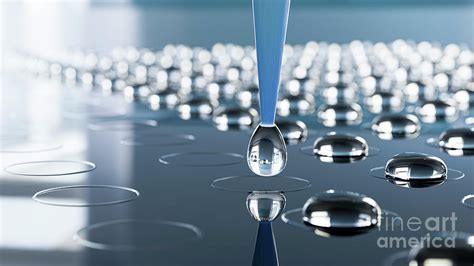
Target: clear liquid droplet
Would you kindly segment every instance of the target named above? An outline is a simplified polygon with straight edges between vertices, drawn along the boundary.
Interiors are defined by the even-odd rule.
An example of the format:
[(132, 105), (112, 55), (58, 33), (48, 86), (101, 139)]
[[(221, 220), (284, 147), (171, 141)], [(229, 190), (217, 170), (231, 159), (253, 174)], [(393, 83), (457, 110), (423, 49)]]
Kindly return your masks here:
[(366, 141), (361, 137), (348, 134), (342, 134), (334, 132), (327, 133), (327, 135), (317, 138), (313, 145), (313, 153), (316, 155), (326, 157), (359, 157), (368, 155), (368, 145)]
[(294, 145), (305, 141), (308, 134), (308, 131), (305, 123), (301, 121), (280, 120), (276, 122), (276, 123), (279, 129), (280, 129), (284, 139), (287, 145)]
[(318, 117), (321, 122), (324, 126), (331, 127), (338, 125), (355, 125), (360, 124), (362, 120), (363, 114), (361, 107), (357, 103), (349, 104), (338, 103), (333, 105), (326, 105), (322, 106), (318, 112)]
[(248, 195), (246, 202), (247, 209), (253, 218), (259, 222), (264, 221), (269, 222), (274, 220), (280, 215), (284, 208), (286, 204), (286, 200), (285, 196), (281, 193), (277, 192), (253, 192)]
[(389, 140), (396, 138), (412, 137), (417, 135), (421, 129), (420, 122), (417, 117), (413, 115), (391, 114), (379, 116), (374, 119), (371, 127), (374, 132), (379, 138)]
[(429, 186), (431, 182), (435, 182), (437, 184), (446, 180), (448, 168), (444, 162), (440, 158), (422, 153), (406, 152), (395, 155), (387, 162), (385, 168), (385, 177), (390, 180), (396, 182), (396, 184), (405, 182), (407, 186), (416, 187)]
[(455, 106), (455, 104), (449, 101), (437, 100), (427, 101), (420, 106), (417, 111), (420, 116), (421, 120), (426, 123), (434, 123), (438, 121), (442, 121), (451, 122), (455, 121), (458, 117), (458, 111)]
[(313, 113), (315, 109), (315, 104), (314, 97), (309, 94), (303, 94), (293, 95), (289, 94), (279, 99), (277, 107), (278, 114), (282, 116), (297, 115), (307, 115)]
[(258, 115), (257, 111), (251, 108), (250, 109), (246, 109), (239, 107), (226, 107), (224, 108), (218, 108), (215, 112), (212, 119), (214, 124), (216, 128), (222, 131), (233, 130), (231, 129), (237, 130), (246, 129), (253, 126), (257, 119)]
[(396, 112), (400, 111), (403, 107), (403, 99), (401, 94), (395, 91), (391, 92), (385, 91), (381, 91), (373, 94), (365, 99), (365, 102), (367, 106), (369, 111), (373, 113), (390, 112)]
[(277, 126), (265, 126), (259, 125), (255, 130), (250, 140), (247, 155), (247, 161), (250, 169), (256, 174), (262, 176), (273, 176), (282, 172), (286, 165), (287, 159), (287, 149), (282, 135)]
[(426, 245), (426, 243), (420, 243), (411, 249), (409, 255), (409, 265), (471, 265), (474, 261), (474, 246), (472, 242), (474, 236), (466, 233), (447, 231), (449, 232), (436, 233), (430, 238), (437, 239), (439, 244), (435, 245)]
[(381, 216), (381, 209), (375, 200), (363, 195), (351, 192), (329, 190), (319, 194), (308, 199), (302, 208), (303, 221), (308, 224), (317, 228), (316, 234), (319, 232), (328, 235), (354, 235), (366, 232), (380, 224)]
[(456, 128), (448, 129), (442, 133), (439, 137), (438, 142), (439, 146), (444, 149), (455, 150), (474, 150), (474, 128), (470, 128), (464, 127), (466, 128)]

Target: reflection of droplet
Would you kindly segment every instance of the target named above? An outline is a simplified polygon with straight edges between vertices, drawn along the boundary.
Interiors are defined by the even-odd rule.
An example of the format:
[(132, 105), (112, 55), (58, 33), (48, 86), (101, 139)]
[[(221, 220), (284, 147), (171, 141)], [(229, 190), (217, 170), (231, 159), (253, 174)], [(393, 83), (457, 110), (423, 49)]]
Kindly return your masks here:
[(246, 108), (246, 109), (239, 107), (226, 107), (222, 108), (218, 108), (215, 112), (212, 118), (213, 122), (217, 129), (224, 131), (235, 129), (239, 130), (240, 129), (246, 129), (252, 127), (255, 122), (256, 122), (258, 115), (257, 111), (251, 108)]
[(421, 128), (420, 122), (416, 116), (408, 114), (407, 115), (399, 114), (387, 114), (376, 117), (372, 123), (371, 129), (376, 133), (379, 138), (388, 140), (396, 138), (403, 138), (416, 136), (419, 132)]
[(43, 204), (56, 206), (71, 207), (86, 207), (112, 205), (129, 202), (139, 197), (139, 192), (135, 189), (124, 187), (104, 185), (77, 185), (75, 186), (67, 186), (51, 188), (37, 192), (33, 197), (34, 200)]
[[(409, 257), (409, 265), (440, 265), (453, 266), (472, 265), (474, 261), (474, 244), (473, 242), (474, 236), (469, 234), (459, 232), (448, 231), (440, 233), (437, 233), (429, 237), (433, 240), (431, 245), (421, 242), (410, 250)], [(434, 239), (436, 239), (436, 245)]]
[(187, 100), (186, 100), (178, 105), (177, 108), (178, 113), (181, 119), (188, 120), (194, 118), (198, 118), (203, 119), (207, 118), (211, 116), (214, 109), (215, 103), (210, 100), (203, 97), (193, 97)]
[(288, 94), (278, 101), (277, 110), (278, 114), (282, 116), (295, 115), (305, 115), (310, 114), (314, 112), (315, 106), (314, 97), (309, 94), (302, 94), (294, 95)]
[(277, 120), (276, 123), (281, 132), (286, 143), (286, 144), (291, 145), (297, 144), (302, 142), (305, 141), (308, 134), (308, 131), (306, 126), (304, 122), (297, 120), (298, 121), (284, 120)]
[(380, 224), (382, 211), (376, 201), (366, 196), (351, 192), (341, 192), (332, 190), (328, 190), (310, 198), (306, 201), (302, 210), (303, 218), (304, 222), (316, 228), (316, 233), (322, 235), (354, 235), (366, 232), (376, 227)]
[(287, 149), (282, 135), (277, 126), (265, 126), (259, 125), (253, 133), (249, 143), (247, 155), (247, 162), (250, 168), (255, 174), (263, 176), (273, 176), (282, 172), (286, 165), (287, 159)]
[(247, 209), (254, 219), (260, 222), (263, 221), (269, 222), (274, 220), (280, 215), (284, 208), (286, 203), (286, 198), (282, 193), (276, 192), (260, 192), (256, 191), (258, 192), (253, 192), (248, 195), (246, 202)]
[(403, 102), (402, 97), (399, 93), (393, 92), (380, 91), (373, 94), (365, 99), (365, 102), (367, 106), (369, 111), (373, 113), (390, 112), (396, 112), (400, 111), (403, 107)]
[(396, 155), (389, 160), (387, 162), (385, 166), (385, 177), (394, 183), (401, 186), (416, 187), (423, 187), (435, 185), (445, 181), (447, 177), (447, 173), (448, 169), (445, 163), (440, 158), (422, 153), (408, 152), (404, 152)]
[(83, 173), (91, 171), (97, 167), (93, 163), (84, 161), (78, 161), (56, 160), (52, 160), (50, 161), (37, 161), (21, 163), (10, 165), (4, 169), (5, 171), (15, 175), (38, 176), (52, 176), (67, 175)]
[(421, 120), (426, 123), (433, 123), (439, 121), (454, 122), (458, 117), (458, 111), (453, 103), (448, 101), (438, 100), (431, 101), (427, 101), (422, 104), (417, 110), (417, 112), (420, 116)]
[(75, 238), (80, 245), (90, 248), (104, 250), (125, 251), (148, 250), (162, 250), (182, 244), (189, 243), (200, 239), (203, 235), (200, 229), (190, 224), (179, 222), (159, 220), (139, 220), (126, 219), (122, 220), (116, 220), (103, 222), (91, 225), (81, 229), (76, 233)]
[(474, 150), (474, 128), (469, 128), (454, 128), (448, 129), (442, 133), (439, 137), (438, 142), (439, 146), (444, 149), (455, 150)]
[(357, 103), (348, 104), (340, 103), (342, 104), (329, 105), (325, 105), (320, 108), (318, 112), (318, 119), (322, 122), (324, 126), (332, 127), (340, 124), (343, 125), (355, 125), (359, 124), (362, 120), (363, 115), (361, 107)]
[(368, 155), (368, 145), (366, 141), (361, 137), (348, 134), (342, 134), (334, 132), (327, 133), (327, 135), (317, 138), (313, 145), (313, 154), (324, 157), (359, 157)]

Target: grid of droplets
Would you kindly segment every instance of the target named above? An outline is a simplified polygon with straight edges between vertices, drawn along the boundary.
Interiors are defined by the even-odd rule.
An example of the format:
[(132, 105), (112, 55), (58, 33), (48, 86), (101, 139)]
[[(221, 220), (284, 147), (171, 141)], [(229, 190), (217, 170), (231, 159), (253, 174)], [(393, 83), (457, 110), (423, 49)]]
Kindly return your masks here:
[[(338, 104), (346, 105), (357, 102), (363, 103), (370, 112), (400, 111), (399, 105), (419, 104), (421, 116), (434, 116), (438, 108), (469, 108), (473, 101), (474, 85), (473, 73), (474, 63), (474, 53), (466, 46), (451, 44), (445, 46), (435, 43), (397, 40), (390, 43), (353, 41), (348, 44), (340, 44), (311, 41), (303, 45), (286, 45), (284, 51), (278, 112), (282, 117), (293, 114), (306, 115), (314, 114), (314, 100), (316, 96), (325, 104), (320, 110)], [(68, 84), (74, 84), (89, 90), (99, 91), (106, 95), (119, 92), (129, 101), (140, 101), (146, 103), (154, 110), (178, 108), (179, 104), (188, 104), (180, 112), (197, 112), (201, 118), (209, 116), (220, 103), (234, 100), (237, 105), (246, 108), (258, 105), (256, 56), (254, 47), (217, 43), (209, 49), (179, 45), (166, 45), (161, 51), (134, 47), (119, 47), (106, 54), (77, 50), (67, 50), (50, 56), (18, 53), (22, 68), (32, 74), (61, 80)], [(193, 114), (184, 114), (183, 118), (189, 118)], [(355, 107), (347, 106), (349, 110)]]

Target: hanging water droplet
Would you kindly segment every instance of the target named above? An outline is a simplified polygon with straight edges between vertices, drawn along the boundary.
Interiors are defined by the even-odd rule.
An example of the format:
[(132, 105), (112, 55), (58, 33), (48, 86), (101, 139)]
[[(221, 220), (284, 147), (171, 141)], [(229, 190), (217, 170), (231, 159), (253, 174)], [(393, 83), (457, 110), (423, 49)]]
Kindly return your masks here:
[(420, 106), (417, 110), (417, 112), (420, 116), (421, 120), (426, 123), (433, 123), (439, 121), (454, 122), (458, 117), (458, 111), (453, 103), (449, 101), (437, 100), (427, 101)]
[(277, 120), (276, 123), (281, 132), (286, 143), (286, 144), (291, 145), (297, 144), (305, 141), (308, 134), (308, 131), (305, 123), (301, 121), (297, 120), (298, 121), (284, 120)]
[(251, 127), (255, 122), (258, 116), (257, 110), (250, 108), (246, 109), (239, 107), (225, 107), (223, 108), (218, 108), (215, 112), (213, 116), (213, 122), (217, 129), (224, 131), (235, 129), (237, 130), (244, 129)]
[(284, 208), (286, 204), (286, 200), (285, 196), (281, 193), (277, 192), (264, 192), (256, 191), (258, 192), (253, 192), (248, 195), (246, 202), (247, 209), (253, 218), (258, 221), (261, 222), (261, 221), (270, 222), (276, 219), (280, 215)]
[(334, 159), (359, 159), (368, 155), (368, 145), (365, 139), (361, 137), (348, 134), (342, 134), (334, 132), (327, 133), (327, 135), (317, 138), (313, 145), (313, 153), (318, 156), (326, 162), (333, 162)]
[[(474, 241), (473, 243), (474, 236), (466, 233), (448, 231), (448, 232), (437, 233), (430, 237), (433, 240), (432, 245), (428, 245), (424, 242), (421, 242), (410, 250), (409, 255), (409, 265), (418, 265), (422, 266), (435, 265), (457, 266), (470, 265), (474, 262)], [(435, 245), (434, 239), (437, 240)]]
[(397, 91), (379, 91), (366, 98), (365, 101), (369, 111), (373, 113), (390, 112), (398, 112), (403, 109), (403, 101), (401, 93)]
[(442, 133), (439, 137), (438, 142), (439, 146), (444, 149), (455, 150), (474, 150), (474, 128), (464, 127), (466, 128), (456, 128), (448, 129)]
[(197, 96), (188, 99), (184, 101), (177, 106), (177, 110), (180, 117), (185, 120), (188, 120), (192, 118), (199, 118), (204, 119), (209, 117), (212, 113), (214, 108), (217, 104), (210, 100), (203, 97)]
[(447, 173), (448, 169), (445, 163), (440, 158), (423, 153), (409, 152), (404, 152), (396, 155), (389, 160), (387, 162), (385, 166), (385, 177), (394, 184), (407, 187), (425, 187), (439, 184), (445, 181), (447, 177)]
[(376, 227), (380, 224), (382, 211), (376, 201), (369, 197), (357, 193), (340, 191), (329, 190), (308, 199), (304, 205), (302, 210), (303, 220), (306, 224), (316, 227), (315, 233), (325, 236), (336, 235), (354, 235), (364, 233)]
[(373, 121), (371, 127), (375, 134), (376, 133), (378, 137), (382, 139), (389, 140), (396, 138), (401, 138), (417, 136), (421, 129), (420, 122), (416, 116), (409, 114), (405, 115), (401, 114), (387, 114), (376, 117)]
[(313, 113), (315, 109), (315, 104), (314, 97), (309, 94), (302, 94), (294, 95), (288, 94), (278, 101), (277, 110), (278, 114), (282, 116), (295, 115), (305, 115)]
[(322, 122), (324, 126), (332, 127), (340, 124), (345, 125), (355, 125), (359, 124), (362, 120), (363, 114), (361, 107), (355, 103), (349, 104), (339, 103), (341, 104), (330, 105), (326, 105), (322, 106), (318, 112), (318, 119)]
[(247, 155), (247, 160), (249, 167), (255, 174), (263, 176), (273, 176), (282, 172), (286, 165), (287, 159), (287, 149), (282, 135), (277, 126), (265, 126), (259, 125), (254, 131), (249, 143)]

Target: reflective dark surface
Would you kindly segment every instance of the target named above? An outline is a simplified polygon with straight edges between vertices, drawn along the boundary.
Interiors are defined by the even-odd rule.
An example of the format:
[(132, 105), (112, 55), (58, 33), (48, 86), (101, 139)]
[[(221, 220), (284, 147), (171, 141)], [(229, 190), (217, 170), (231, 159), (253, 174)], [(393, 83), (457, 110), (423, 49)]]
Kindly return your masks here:
[[(250, 131), (221, 131), (214, 127), (212, 120), (181, 119), (175, 109), (157, 107), (150, 109), (150, 102), (127, 101), (122, 92), (105, 94), (121, 87), (120, 77), (100, 85), (101, 90), (87, 91), (86, 86), (70, 85), (41, 77), (1, 73), (1, 102), (0, 251), (1, 265), (134, 265), (251, 265), (255, 246), (256, 221), (250, 218), (245, 205), (247, 194), (211, 188), (211, 183), (216, 179), (228, 176), (247, 176), (252, 174), (245, 160)], [(405, 221), (411, 217), (418, 217), (423, 221), (430, 217), (442, 218), (456, 214), (456, 231), (474, 233), (474, 211), (461, 203), (462, 198), (474, 192), (472, 156), (453, 156), (425, 143), (427, 137), (436, 137), (449, 127), (465, 126), (465, 118), (473, 115), (471, 111), (459, 113), (460, 118), (451, 123), (423, 124), (419, 137), (393, 141), (381, 140), (363, 125), (326, 127), (319, 123), (316, 113), (295, 118), (306, 123), (309, 133), (305, 142), (288, 146), (288, 164), (282, 174), (308, 179), (313, 185), (304, 190), (285, 193), (287, 210), (301, 208), (307, 199), (322, 191), (333, 189), (360, 193), (375, 199), (382, 209), (397, 212)], [(246, 9), (225, 12), (215, 8), (206, 13), (198, 10), (172, 11), (118, 6), (108, 9), (103, 6), (67, 8), (52, 5), (39, 9), (31, 8), (18, 12), (18, 6), (2, 13), (10, 23), (1, 23), (12, 47), (19, 43), (46, 56), (51, 48), (76, 46), (109, 52), (115, 45), (163, 46), (168, 43), (178, 42), (209, 47), (217, 41), (252, 43), (251, 11)], [(299, 9), (290, 15), (288, 42), (304, 43), (317, 37), (308, 27), (302, 27), (306, 19), (322, 26), (319, 32), (329, 40), (346, 41), (361, 37), (354, 34), (378, 29), (380, 39), (415, 36), (419, 39), (438, 39), (444, 43), (450, 41), (469, 42), (468, 25), (472, 8), (449, 7), (410, 13), (402, 7), (398, 10), (370, 9), (356, 12), (343, 8), (330, 15), (325, 10), (317, 11)], [(425, 228), (415, 231), (397, 229), (345, 238), (321, 238), (312, 233), (292, 227), (278, 219), (272, 222), (280, 265), (381, 265), (389, 255), (410, 248), (380, 247), (377, 242), (380, 237), (421, 237), (430, 232)], [(448, 167), (465, 172), (466, 178), (421, 189), (401, 189), (370, 176), (369, 169), (385, 164), (393, 155), (408, 151), (421, 152), (440, 157)], [(136, 189), (141, 195), (132, 201), (105, 206), (85, 207), (50, 206), (32, 200), (34, 193), (50, 188), (82, 185), (109, 185)], [(302, 153), (299, 148), (313, 144), (317, 136), (331, 131), (362, 136), (369, 145), (381, 148), (379, 153), (350, 164), (326, 163)], [(98, 168), (86, 173), (52, 176), (17, 176), (2, 170), (7, 166), (18, 163), (45, 160), (91, 161)], [(204, 166), (192, 156), (175, 164), (159, 163), (162, 156), (177, 154), (239, 154), (243, 157), (231, 156), (232, 164), (221, 165), (228, 157), (222, 156)], [(120, 199), (112, 195), (80, 191), (58, 195), (63, 203), (80, 204)], [(126, 245), (121, 251), (99, 249), (73, 238), (78, 233), (85, 239), (100, 243)], [(235, 21), (222, 28), (202, 22), (204, 17)], [(421, 15), (426, 32), (396, 24), (402, 21), (418, 23)], [(334, 23), (335, 19), (348, 23), (359, 22), (368, 27), (346, 28)], [(458, 18), (452, 27), (439, 27), (437, 22), (454, 16)], [(120, 226), (92, 232), (86, 229), (94, 225), (111, 224)], [(200, 29), (204, 32), (213, 27), (213, 37), (191, 33)], [(376, 116), (364, 110), (363, 123), (369, 123)], [(386, 22), (377, 24), (365, 19), (367, 14)], [(88, 22), (76, 30), (69, 28), (78, 20)], [(77, 73), (85, 85), (91, 77), (86, 73)], [(23, 24), (16, 19), (28, 14), (33, 19)], [(320, 98), (316, 100), (316, 110), (324, 104)], [(162, 139), (150, 142), (150, 135)], [(403, 17), (391, 16), (393, 12), (401, 13)], [(387, 30), (387, 25), (393, 25), (393, 31)], [(363, 98), (357, 99), (363, 109)], [(152, 35), (151, 30), (164, 33)], [(169, 106), (174, 106), (174, 95)], [(190, 20), (181, 20), (187, 14)], [(28, 26), (35, 30), (27, 33)], [(58, 66), (52, 64), (53, 73)], [(242, 36), (235, 36), (242, 29)]]

